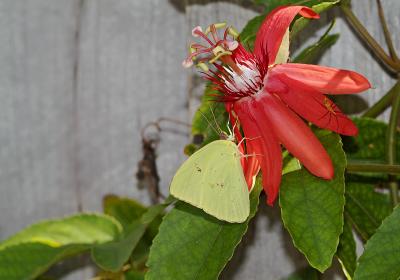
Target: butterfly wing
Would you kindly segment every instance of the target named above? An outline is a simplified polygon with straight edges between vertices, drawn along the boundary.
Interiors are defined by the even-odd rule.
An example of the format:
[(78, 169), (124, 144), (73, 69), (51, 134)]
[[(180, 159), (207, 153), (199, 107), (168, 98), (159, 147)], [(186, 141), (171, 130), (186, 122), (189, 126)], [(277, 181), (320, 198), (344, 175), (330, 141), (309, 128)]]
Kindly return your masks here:
[(249, 201), (249, 193), (240, 162), (240, 154), (236, 146), (233, 142), (225, 140), (218, 140), (207, 145), (195, 153), (187, 160), (182, 165), (178, 170), (172, 181), (170, 188), (170, 193), (177, 198), (204, 210), (207, 213), (221, 220), (237, 223), (244, 222), (249, 215), (250, 204)]

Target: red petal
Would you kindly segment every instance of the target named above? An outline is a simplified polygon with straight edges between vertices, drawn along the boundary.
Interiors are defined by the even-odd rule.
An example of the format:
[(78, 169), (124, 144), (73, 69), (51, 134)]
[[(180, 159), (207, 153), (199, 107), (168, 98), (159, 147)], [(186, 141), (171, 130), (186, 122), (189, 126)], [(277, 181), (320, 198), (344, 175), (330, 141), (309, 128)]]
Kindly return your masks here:
[(372, 87), (369, 82), (363, 75), (351, 71), (315, 65), (290, 63), (283, 64), (277, 65), (270, 70), (267, 77), (272, 77), (277, 74), (284, 74), (290, 79), (298, 81), (311, 87), (323, 93), (336, 94), (348, 94), (361, 92)]
[(294, 111), (305, 119), (322, 128), (325, 128), (344, 135), (354, 136), (358, 133), (358, 129), (350, 119), (345, 115), (341, 111), (332, 101), (319, 92), (314, 89), (294, 80), (291, 80), (283, 74), (270, 77), (268, 86), (266, 87), (267, 91), (275, 93)]
[(269, 123), (265, 116), (261, 107), (254, 104), (254, 99), (250, 97), (242, 99), (234, 104), (234, 110), (237, 114), (244, 131), (247, 145), (251, 146), (251, 150), (256, 154), (256, 158), (261, 164), (263, 188), (267, 195), (267, 203), (272, 206), (279, 192), (279, 187), (281, 180), (282, 158), (280, 145), (275, 137), (268, 128), (269, 127)]
[(309, 18), (319, 18), (319, 15), (309, 8), (304, 6), (282, 6), (272, 11), (265, 19), (257, 33), (255, 43), (254, 52), (259, 61), (264, 64), (268, 63), (273, 64), (285, 33), (295, 16), (299, 13), (304, 17)]
[(262, 92), (256, 96), (257, 100), (257, 106), (263, 108), (265, 116), (269, 119), (272, 126), (272, 129), (280, 142), (286, 147), (289, 152), (299, 159), (302, 164), (314, 175), (327, 179), (332, 179), (334, 175), (333, 166), (329, 156), (322, 145), (311, 131), (302, 120), (276, 97), (268, 92)]
[[(253, 182), (254, 178), (258, 173), (260, 169), (260, 164), (256, 156), (249, 156), (247, 159), (246, 165), (245, 178), (248, 186), (249, 192), (253, 186)], [(253, 150), (253, 146), (248, 144), (247, 149), (248, 147), (247, 152), (250, 155), (255, 154), (257, 153)]]
[[(241, 163), (246, 181), (248, 186), (249, 192), (253, 185), (254, 176), (259, 172), (260, 166), (258, 161), (256, 157), (241, 157)], [(239, 128), (239, 124), (237, 122), (237, 117), (232, 109), (233, 105), (231, 102), (226, 102), (225, 105), (226, 110), (228, 113), (230, 122), (233, 126), (235, 137), (239, 144), (238, 148), (241, 153), (244, 153), (244, 143), (242, 140), (243, 138)], [(247, 146), (247, 154), (251, 154), (255, 153), (250, 145)]]

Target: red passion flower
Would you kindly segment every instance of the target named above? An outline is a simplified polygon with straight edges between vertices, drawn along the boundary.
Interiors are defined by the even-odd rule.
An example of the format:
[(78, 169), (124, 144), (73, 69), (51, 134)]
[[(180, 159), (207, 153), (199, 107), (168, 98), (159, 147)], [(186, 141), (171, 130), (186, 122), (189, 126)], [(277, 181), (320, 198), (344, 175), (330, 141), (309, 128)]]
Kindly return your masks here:
[[(224, 102), (232, 123), (238, 122), (244, 134), (246, 142), (245, 153), (250, 156), (243, 159), (243, 170), (250, 189), (254, 178), (261, 167), (263, 188), (267, 195), (267, 203), (272, 206), (278, 194), (281, 180), (282, 162), (281, 144), (307, 168), (314, 175), (328, 180), (334, 178), (334, 169), (330, 158), (322, 145), (302, 118), (320, 127), (345, 135), (357, 135), (358, 129), (325, 94), (351, 94), (361, 92), (370, 88), (370, 84), (364, 76), (352, 71), (307, 64), (288, 63), (289, 25), (297, 14), (307, 18), (316, 19), (320, 17), (312, 9), (302, 6), (283, 6), (274, 10), (266, 17), (257, 33), (253, 52), (247, 51), (239, 41), (238, 34), (232, 27), (226, 27), (225, 23), (212, 24), (204, 31), (199, 27), (194, 28), (192, 32), (193, 36), (202, 38), (207, 45), (196, 43), (190, 44), (190, 55), (183, 62), (183, 66), (188, 67), (195, 63), (222, 94), (217, 97), (220, 101)], [(242, 143), (240, 129), (235, 125), (235, 134), (238, 141)], [(218, 29), (224, 29), (223, 35), (217, 33)], [(207, 66), (207, 62), (214, 66), (212, 70)]]

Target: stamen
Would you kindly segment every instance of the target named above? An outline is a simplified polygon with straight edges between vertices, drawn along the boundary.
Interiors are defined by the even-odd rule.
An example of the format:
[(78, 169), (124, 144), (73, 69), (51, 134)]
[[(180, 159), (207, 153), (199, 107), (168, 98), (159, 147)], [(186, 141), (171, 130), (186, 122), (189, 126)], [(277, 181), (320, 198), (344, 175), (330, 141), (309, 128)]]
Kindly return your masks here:
[(200, 37), (199, 33), (203, 33), (201, 26), (197, 26), (193, 28), (192, 31), (192, 36), (195, 37)]
[(220, 46), (217, 46), (212, 50), (214, 55), (214, 59), (213, 57), (209, 62), (212, 64), (216, 62), (218, 60), (223, 56), (230, 55), (228, 56), (232, 55), (232, 52), (226, 50)]
[(211, 26), (210, 24), (211, 33), (213, 38), (215, 42), (219, 41), (219, 40), (216, 29), (214, 24), (212, 24)]
[[(225, 27), (226, 27), (227, 23), (226, 25), (226, 22), (223, 22), (219, 23), (211, 24), (217, 29), (221, 29)], [(208, 35), (210, 32), (211, 26), (212, 25), (208, 26), (205, 32), (205, 35)]]
[[(182, 65), (185, 67), (189, 67), (195, 64), (202, 70), (205, 72), (209, 72), (209, 67), (206, 62), (213, 64), (218, 68), (218, 64), (215, 63), (219, 60), (235, 73), (240, 76), (243, 72), (240, 67), (237, 66), (235, 61), (231, 58), (232, 52), (239, 47), (239, 43), (236, 39), (239, 35), (237, 31), (232, 27), (226, 28), (227, 23), (223, 22), (212, 24), (207, 27), (204, 33), (200, 26), (196, 26), (192, 31), (192, 35), (195, 37), (200, 37), (207, 41), (210, 47), (195, 43), (191, 43), (189, 50), (189, 56), (183, 61)], [(219, 39), (217, 29), (225, 28), (223, 35), (223, 39)], [(211, 58), (204, 54), (211, 53)], [(228, 39), (228, 35), (232, 37)], [(201, 57), (197, 56), (201, 55)]]
[(221, 61), (227, 65), (235, 72), (239, 75), (242, 75), (243, 73), (243, 72), (237, 65), (230, 56), (223, 56), (225, 57), (221, 57)]
[(202, 32), (202, 28), (199, 26), (195, 27), (192, 31), (192, 35), (195, 37), (201, 37), (207, 41), (211, 46), (213, 45), (212, 41)]
[(231, 26), (226, 30), (228, 30), (228, 34), (230, 35), (235, 39), (237, 39), (239, 36), (239, 34), (237, 30)]
[(205, 63), (201, 62), (201, 63), (196, 64), (196, 67), (200, 68), (202, 71), (207, 72), (209, 71), (209, 69), (207, 65)]

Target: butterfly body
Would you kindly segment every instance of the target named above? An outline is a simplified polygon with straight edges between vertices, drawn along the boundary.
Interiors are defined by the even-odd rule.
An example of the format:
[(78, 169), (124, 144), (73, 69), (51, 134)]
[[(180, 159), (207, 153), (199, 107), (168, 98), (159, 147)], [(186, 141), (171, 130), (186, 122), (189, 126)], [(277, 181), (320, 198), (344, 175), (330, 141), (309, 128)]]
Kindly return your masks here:
[(181, 165), (171, 183), (170, 193), (177, 198), (204, 210), (207, 213), (221, 220), (236, 223), (244, 222), (249, 215), (250, 204), (249, 199), (249, 193), (240, 162), (241, 155), (235, 143), (227, 140), (217, 140), (207, 145), (196, 152)]

